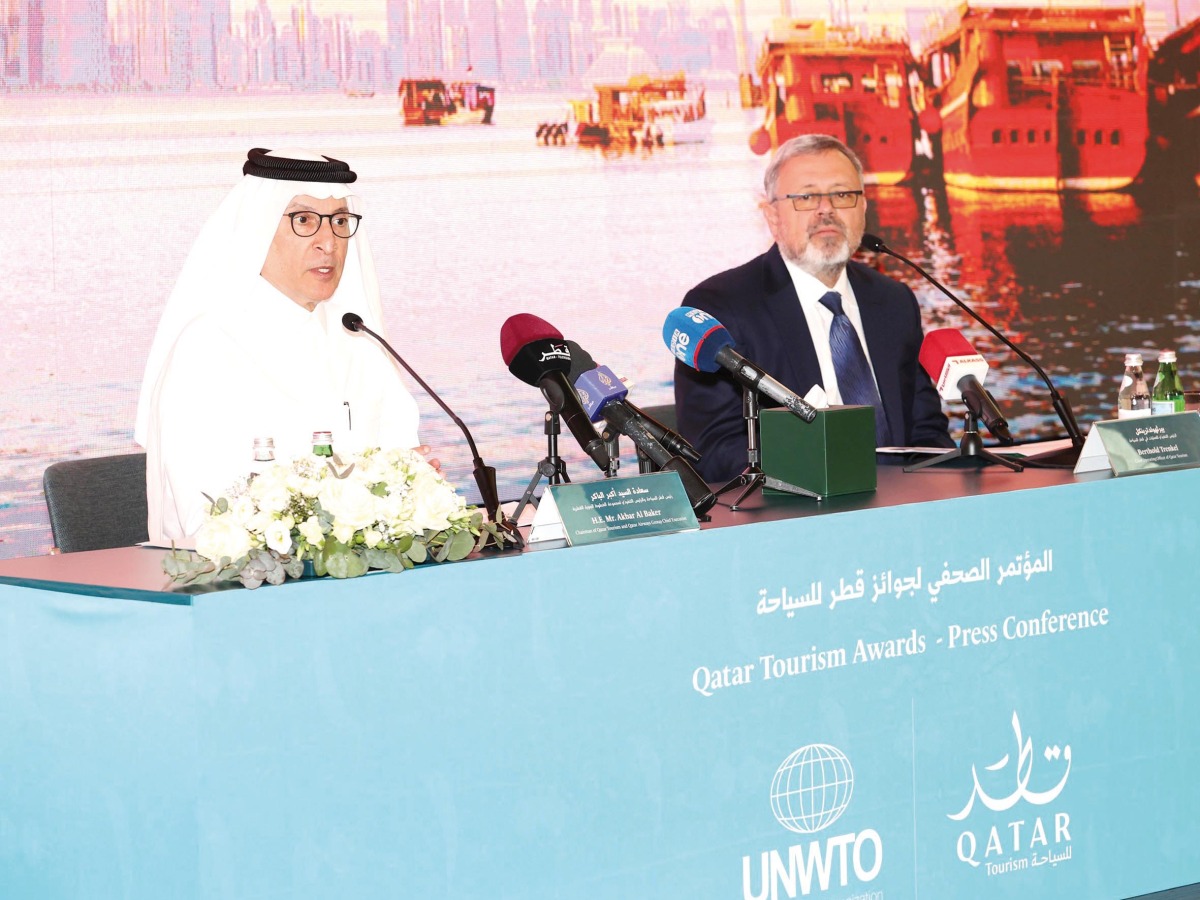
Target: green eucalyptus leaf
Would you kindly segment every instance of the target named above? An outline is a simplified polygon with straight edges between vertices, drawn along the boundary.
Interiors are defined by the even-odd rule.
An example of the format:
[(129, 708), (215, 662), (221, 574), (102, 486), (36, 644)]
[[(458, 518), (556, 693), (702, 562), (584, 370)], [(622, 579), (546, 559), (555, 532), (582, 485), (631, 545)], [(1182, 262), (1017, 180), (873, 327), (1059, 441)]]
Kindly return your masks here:
[(474, 538), (470, 532), (457, 532), (445, 546), (447, 558), (453, 561), (461, 560), (470, 554), (474, 548), (475, 542)]
[(327, 570), (329, 575), (336, 578), (349, 578), (364, 575), (368, 569), (366, 561), (357, 553), (347, 550), (332, 554), (327, 560)]
[(240, 574), (238, 580), (248, 589), (257, 589), (263, 582), (263, 580), (251, 574)]
[(363, 556), (367, 564), (370, 569), (389, 569), (392, 561), (396, 556), (388, 550), (381, 547), (369, 548), (362, 551)]
[(410, 547), (404, 552), (404, 556), (414, 564), (421, 564), (427, 561), (428, 555), (425, 545), (418, 541), (413, 540)]

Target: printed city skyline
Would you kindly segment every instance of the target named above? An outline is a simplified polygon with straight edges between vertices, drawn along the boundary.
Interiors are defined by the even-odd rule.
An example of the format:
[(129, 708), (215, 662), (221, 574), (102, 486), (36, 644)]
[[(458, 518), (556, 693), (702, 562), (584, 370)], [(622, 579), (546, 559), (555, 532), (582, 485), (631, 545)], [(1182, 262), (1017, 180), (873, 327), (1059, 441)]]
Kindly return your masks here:
[[(955, 5), (942, 0), (916, 5), (894, 0), (866, 4), (858, 0), (750, 0), (712, 0), (693, 9), (687, 0), (376, 0), (190, 0), (0, 0), (0, 91), (56, 91), (195, 92), (239, 90), (391, 90), (406, 76), (454, 76), (478, 78), (510, 87), (557, 87), (578, 83), (606, 53), (640, 59), (658, 70), (733, 76), (751, 66), (769, 20), (781, 12), (918, 38), (933, 17)], [(1147, 29), (1153, 42), (1200, 13), (1200, 0), (1155, 0), (1147, 5)]]

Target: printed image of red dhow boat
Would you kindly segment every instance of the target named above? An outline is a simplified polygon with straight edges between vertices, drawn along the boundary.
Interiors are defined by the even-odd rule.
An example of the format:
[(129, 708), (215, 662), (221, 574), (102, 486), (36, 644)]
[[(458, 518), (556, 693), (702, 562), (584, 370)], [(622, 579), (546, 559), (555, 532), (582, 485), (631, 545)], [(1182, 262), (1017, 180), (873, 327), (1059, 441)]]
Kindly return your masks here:
[(1102, 191), (1122, 189), (1136, 178), (1145, 160), (1147, 137), (1147, 51), (1142, 7), (1110, 8), (1056, 5), (1049, 8), (961, 5), (950, 26), (922, 52), (931, 91), (931, 108), (922, 112), (921, 123), (930, 134), (939, 133), (944, 180), (948, 185), (986, 190), (1049, 191), (1063, 190)]
[(842, 139), (863, 161), (868, 183), (895, 185), (912, 174), (916, 121), (910, 94), (910, 74), (916, 71), (915, 60), (906, 42), (886, 37), (867, 38), (850, 29), (829, 27), (824, 21), (776, 19), (760, 53), (757, 69), (761, 82), (765, 120), (750, 136), (750, 148), (757, 154), (766, 154), (794, 136), (810, 133), (828, 133)]
[(1159, 168), (1173, 174), (1183, 174), (1200, 184), (1200, 17), (1162, 39), (1150, 61), (1148, 78), (1150, 94), (1149, 116)]

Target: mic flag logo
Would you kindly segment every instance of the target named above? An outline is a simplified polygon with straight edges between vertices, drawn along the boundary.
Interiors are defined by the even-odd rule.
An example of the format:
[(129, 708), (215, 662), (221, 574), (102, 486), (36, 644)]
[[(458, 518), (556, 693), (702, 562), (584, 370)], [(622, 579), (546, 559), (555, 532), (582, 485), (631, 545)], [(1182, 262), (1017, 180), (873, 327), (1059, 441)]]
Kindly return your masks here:
[(569, 363), (571, 359), (570, 348), (566, 343), (551, 343), (547, 349), (541, 353), (540, 362), (546, 362), (550, 360), (564, 360)]
[(796, 750), (781, 763), (773, 777), (770, 794), (772, 809), (776, 818), (783, 827), (797, 834), (813, 834), (827, 828), (840, 817), (848, 805), (853, 793), (854, 775), (849, 759), (840, 749), (827, 744), (810, 744)]

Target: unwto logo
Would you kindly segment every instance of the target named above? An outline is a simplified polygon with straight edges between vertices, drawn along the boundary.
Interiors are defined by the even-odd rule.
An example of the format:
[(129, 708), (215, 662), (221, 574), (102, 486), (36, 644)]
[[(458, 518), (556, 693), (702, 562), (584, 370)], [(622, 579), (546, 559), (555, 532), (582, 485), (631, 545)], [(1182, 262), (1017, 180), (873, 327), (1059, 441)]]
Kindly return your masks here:
[[(808, 896), (814, 889), (825, 891), (831, 887), (846, 888), (854, 878), (859, 884), (872, 881), (880, 874), (883, 858), (882, 840), (873, 828), (857, 833), (851, 833), (794, 844), (782, 851), (775, 849), (762, 851), (755, 867), (751, 856), (743, 856), (743, 900), (776, 900), (780, 897)], [(771, 809), (780, 825), (794, 834), (811, 835), (823, 831), (840, 818), (847, 808), (853, 795), (854, 775), (850, 760), (839, 748), (826, 744), (809, 744), (795, 750), (779, 765), (771, 781), (770, 794)]]

